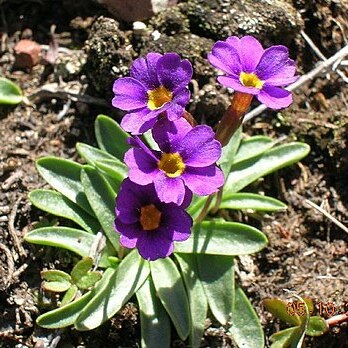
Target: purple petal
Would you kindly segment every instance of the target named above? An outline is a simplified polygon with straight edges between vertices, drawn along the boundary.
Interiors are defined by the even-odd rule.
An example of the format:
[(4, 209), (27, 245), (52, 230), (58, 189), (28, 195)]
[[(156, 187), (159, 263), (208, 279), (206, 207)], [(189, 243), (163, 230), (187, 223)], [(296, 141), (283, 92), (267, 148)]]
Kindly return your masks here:
[(227, 38), (226, 42), (237, 50), (239, 54), (242, 67), (242, 71), (251, 73), (254, 72), (264, 52), (263, 48), (259, 41), (255, 38), (251, 36), (245, 36), (240, 39), (234, 36)]
[(183, 116), (184, 109), (183, 107), (177, 104), (171, 103), (170, 107), (166, 110), (167, 118), (171, 121), (173, 121), (178, 119)]
[(190, 190), (194, 193), (200, 195), (208, 195), (218, 191), (218, 190), (224, 183), (224, 177), (222, 171), (215, 165), (210, 165), (212, 166), (202, 168), (198, 168), (186, 167), (185, 173), (182, 176), (185, 183)]
[(156, 231), (148, 231), (142, 234), (138, 240), (137, 246), (139, 253), (144, 259), (148, 260), (153, 261), (159, 258), (163, 258), (168, 256), (172, 254), (174, 249), (174, 245), (172, 239), (163, 238), (157, 229)]
[(141, 108), (146, 106), (148, 99), (147, 92), (145, 88), (142, 83), (130, 77), (126, 77), (124, 78), (120, 78), (114, 82), (113, 89), (115, 96), (112, 101), (112, 105), (117, 108), (124, 110), (133, 110)]
[(288, 48), (279, 44), (278, 46), (273, 46), (265, 50), (264, 54), (263, 54), (257, 67), (255, 72), (258, 77), (262, 80), (266, 80), (281, 73), (283, 68), (291, 65), (293, 61), (289, 59), (288, 52)]
[(259, 95), (257, 95), (258, 100), (262, 103), (266, 105), (268, 107), (274, 109), (279, 109), (288, 107), (292, 102), (292, 96), (291, 92), (281, 88), (272, 86), (264, 86), (262, 90)]
[(294, 61), (293, 61), (289, 59), (288, 61), (289, 61), (288, 65), (283, 66), (281, 69), (279, 69), (278, 73), (265, 81), (265, 84), (269, 85), (278, 86), (285, 86), (294, 82), (300, 77), (298, 76), (294, 76), (296, 71), (296, 67)]
[(189, 190), (186, 186), (185, 189), (185, 196), (183, 201), (181, 205), (179, 206), (183, 209), (186, 209), (191, 203), (193, 196), (193, 194), (191, 190)]
[(193, 128), (185, 119), (181, 118), (177, 120), (173, 121), (169, 121), (166, 117), (163, 117), (155, 124), (152, 130), (152, 135), (155, 141), (158, 145), (160, 149), (164, 152), (168, 153), (175, 152), (179, 146), (183, 137)]
[(192, 226), (193, 222), (191, 216), (184, 210), (173, 204), (171, 204), (162, 210), (163, 218), (163, 224), (159, 229), (163, 234), (175, 241), (183, 241), (188, 239), (190, 235), (191, 231), (190, 230)]
[(117, 218), (124, 223), (132, 224), (138, 221), (139, 215), (138, 210), (141, 205), (137, 196), (134, 191), (132, 185), (129, 185), (128, 180), (124, 180), (121, 186), (118, 194), (116, 200), (116, 210), (115, 208)]
[(167, 110), (167, 115), (168, 119), (172, 121), (181, 118), (183, 114), (185, 108), (190, 99), (190, 91), (186, 88), (181, 90), (176, 93), (173, 99), (169, 104), (170, 104), (169, 108)]
[(159, 171), (156, 160), (142, 149), (135, 148), (127, 151), (124, 158), (124, 163), (128, 166), (129, 170), (129, 176), (130, 180), (140, 185), (146, 185), (152, 183), (154, 178)]
[(118, 219), (115, 220), (115, 224), (114, 226), (116, 231), (121, 234), (120, 238), (120, 242), (124, 247), (129, 248), (133, 248), (136, 246), (138, 239), (142, 232), (139, 228), (139, 224), (125, 224), (123, 223)]
[(239, 77), (239, 75), (242, 70), (242, 66), (239, 55), (238, 51), (233, 47), (227, 43), (222, 41), (217, 41), (212, 48), (212, 53), (208, 54), (208, 59), (211, 64), (217, 68), (223, 71), (229, 75), (231, 75), (235, 77)]
[(178, 205), (182, 204), (184, 200), (186, 192), (184, 183), (180, 177), (174, 178), (167, 177), (166, 174), (161, 171), (154, 180), (154, 185), (159, 198), (162, 202), (169, 203), (173, 202)]
[(221, 84), (227, 87), (231, 88), (235, 91), (250, 94), (256, 95), (261, 91), (257, 88), (245, 86), (240, 82), (239, 77), (238, 79), (233, 77), (225, 76), (219, 76), (217, 79)]
[(202, 167), (210, 165), (216, 162), (220, 158), (221, 154), (221, 144), (216, 140), (214, 140), (215, 134), (212, 129), (208, 126), (203, 125), (194, 127), (182, 140), (180, 145), (179, 152), (182, 157), (185, 164), (192, 167)]
[(155, 89), (160, 86), (157, 76), (157, 70), (156, 66), (159, 59), (162, 55), (158, 53), (148, 53), (144, 58), (142, 57), (135, 60), (132, 65), (130, 72), (131, 77), (132, 77), (139, 81), (145, 86), (147, 90), (151, 90)]
[(147, 108), (144, 108), (131, 113), (126, 114), (123, 118), (121, 122), (121, 127), (127, 132), (134, 134), (142, 134), (153, 127), (156, 122), (158, 115), (167, 109), (170, 105), (165, 105), (161, 108), (156, 110), (151, 111)]
[(161, 85), (162, 85), (174, 93), (178, 90), (185, 88), (191, 80), (193, 72), (191, 63), (187, 59), (182, 60), (178, 54), (174, 53), (166, 53), (158, 60), (157, 67), (157, 72), (159, 81)]

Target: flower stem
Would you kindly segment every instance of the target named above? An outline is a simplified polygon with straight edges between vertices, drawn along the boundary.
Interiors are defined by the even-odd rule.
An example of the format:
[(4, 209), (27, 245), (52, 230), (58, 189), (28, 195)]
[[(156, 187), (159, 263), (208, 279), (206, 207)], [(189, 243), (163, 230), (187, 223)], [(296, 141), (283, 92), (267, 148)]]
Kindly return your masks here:
[(192, 127), (198, 126), (197, 125), (197, 121), (193, 118), (192, 114), (185, 110), (184, 111), (184, 112), (182, 116), (184, 118), (189, 122)]
[(333, 326), (343, 322), (348, 321), (348, 312), (347, 312), (343, 314), (336, 315), (328, 319), (326, 319), (326, 324), (329, 326)]
[(242, 124), (243, 118), (250, 105), (253, 95), (239, 92), (235, 92), (232, 100), (230, 105), (224, 114), (219, 124), (217, 129), (215, 138), (220, 141), (222, 147), (226, 146), (233, 135), (238, 128)]

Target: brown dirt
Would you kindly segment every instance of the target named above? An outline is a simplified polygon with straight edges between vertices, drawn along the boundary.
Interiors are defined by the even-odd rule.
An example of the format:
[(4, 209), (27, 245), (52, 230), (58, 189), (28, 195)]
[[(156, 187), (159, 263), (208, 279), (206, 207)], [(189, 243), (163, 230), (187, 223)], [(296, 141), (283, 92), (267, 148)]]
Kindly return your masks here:
[[(289, 141), (294, 139), (307, 142), (312, 148), (310, 155), (299, 164), (267, 177), (250, 188), (256, 192), (262, 191), (286, 202), (289, 208), (286, 212), (262, 216), (258, 215), (238, 214), (238, 218), (262, 229), (269, 239), (269, 245), (259, 254), (240, 258), (238, 264), (238, 278), (258, 311), (267, 337), (284, 326), (262, 308), (262, 299), (277, 296), (286, 299), (284, 288), (323, 303), (334, 302), (337, 312), (341, 314), (348, 299), (348, 235), (327, 219), (303, 202), (308, 199), (323, 207), (348, 227), (348, 193), (347, 182), (348, 160), (348, 85), (335, 73), (331, 72), (312, 81), (295, 93), (294, 104), (288, 109), (277, 114), (269, 112), (246, 125), (245, 130), (249, 135), (263, 134), (276, 138), (286, 135)], [(44, 343), (58, 337), (69, 347), (135, 347), (139, 345), (140, 332), (136, 305), (130, 303), (110, 321), (97, 330), (83, 333), (68, 329), (57, 331), (44, 330), (35, 326), (35, 318), (47, 305), (48, 299), (41, 298), (39, 271), (46, 267), (69, 268), (72, 262), (70, 254), (50, 248), (42, 248), (22, 243), (22, 236), (38, 221), (51, 221), (53, 217), (40, 212), (31, 206), (26, 197), (29, 191), (46, 185), (35, 170), (35, 160), (41, 156), (52, 155), (78, 160), (74, 146), (78, 140), (94, 145), (93, 124), (96, 115), (102, 113), (112, 115), (119, 119), (119, 114), (107, 106), (102, 107), (93, 103), (72, 102), (68, 104), (67, 99), (46, 94), (38, 96), (31, 105), (22, 104), (15, 107), (0, 107), (0, 342), (0, 347), (42, 347)], [(91, 82), (91, 69), (97, 69), (95, 58), (87, 60), (87, 71), (81, 71), (62, 82), (56, 68), (41, 63), (29, 71), (13, 70), (13, 47), (20, 37), (33, 38), (41, 44), (48, 44), (51, 24), (56, 24), (56, 38), (60, 46), (81, 50), (96, 17), (107, 13), (91, 1), (44, 1), (18, 1), (5, 2), (0, 9), (0, 35), (4, 43), (4, 51), (0, 52), (0, 74), (18, 83), (27, 97), (49, 83), (58, 83), (61, 89), (78, 88), (98, 97), (105, 93)], [(313, 68), (318, 60), (313, 52), (301, 41), (298, 31), (303, 27), (328, 58), (344, 45), (344, 38), (348, 33), (347, 2), (294, 0), (292, 4), (297, 13), (290, 16), (301, 16), (300, 24), (274, 32), (271, 42), (284, 41), (281, 35), (294, 35), (292, 43), (300, 72), (307, 72)], [(191, 6), (182, 1), (181, 11), (175, 9), (173, 14), (165, 13), (150, 21), (151, 25), (166, 34), (161, 39), (161, 49), (171, 45), (172, 35), (188, 35), (203, 45), (215, 38), (213, 34), (203, 28), (204, 20), (194, 15)], [(203, 91), (192, 104), (191, 110), (198, 120), (206, 109), (207, 123), (216, 123), (216, 119), (208, 116), (220, 114), (226, 100), (208, 98), (217, 91), (209, 88), (211, 70), (204, 66), (204, 54), (199, 49), (191, 48), (189, 40), (184, 46), (184, 55), (192, 54), (198, 72), (196, 78)], [(129, 23), (119, 23), (121, 43), (115, 43), (115, 54), (126, 63), (146, 49), (146, 39), (132, 36)], [(332, 328), (323, 337), (307, 339), (307, 347), (348, 347), (348, 325), (344, 323)], [(228, 347), (233, 343), (217, 324), (208, 320), (202, 347)], [(135, 51), (125, 54), (117, 45), (125, 45), (131, 42)], [(184, 347), (184, 343), (174, 338), (173, 347)], [(97, 65), (105, 73), (108, 66)], [(126, 74), (126, 70), (118, 71), (118, 76)], [(222, 23), (217, 32), (224, 33)], [(101, 72), (98, 78), (103, 83), (103, 76)]]

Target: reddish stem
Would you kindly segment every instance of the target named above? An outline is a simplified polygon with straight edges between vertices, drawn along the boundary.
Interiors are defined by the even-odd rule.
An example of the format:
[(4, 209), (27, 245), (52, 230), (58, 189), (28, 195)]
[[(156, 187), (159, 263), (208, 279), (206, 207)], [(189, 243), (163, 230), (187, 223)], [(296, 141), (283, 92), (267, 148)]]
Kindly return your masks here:
[(239, 92), (235, 92), (231, 104), (225, 112), (219, 124), (217, 129), (215, 138), (220, 141), (223, 147), (228, 144), (230, 139), (238, 128), (242, 124), (243, 118), (250, 105), (253, 95)]
[(336, 315), (334, 316), (325, 320), (327, 325), (330, 326), (338, 325), (338, 324), (343, 322), (348, 321), (348, 312), (345, 312), (347, 313)]

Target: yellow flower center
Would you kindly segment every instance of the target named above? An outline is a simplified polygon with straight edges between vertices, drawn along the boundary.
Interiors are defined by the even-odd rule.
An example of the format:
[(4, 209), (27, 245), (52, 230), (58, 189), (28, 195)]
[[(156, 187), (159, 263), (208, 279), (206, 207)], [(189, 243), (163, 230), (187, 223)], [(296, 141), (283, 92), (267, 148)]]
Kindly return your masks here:
[(239, 77), (240, 81), (244, 86), (257, 88), (260, 89), (261, 89), (264, 83), (264, 81), (260, 80), (257, 75), (253, 73), (249, 73), (241, 72)]
[(154, 204), (151, 204), (141, 207), (140, 218), (140, 223), (143, 229), (147, 231), (153, 230), (159, 227), (161, 218), (161, 212), (156, 208)]
[(153, 90), (151, 90), (147, 92), (148, 96), (148, 101), (147, 105), (150, 110), (153, 110), (161, 108), (164, 104), (172, 100), (172, 92), (168, 90), (163, 86), (161, 86)]
[(183, 173), (185, 169), (185, 165), (179, 153), (163, 153), (159, 162), (158, 163), (158, 168), (164, 172), (165, 172), (168, 177), (174, 178), (179, 176)]

